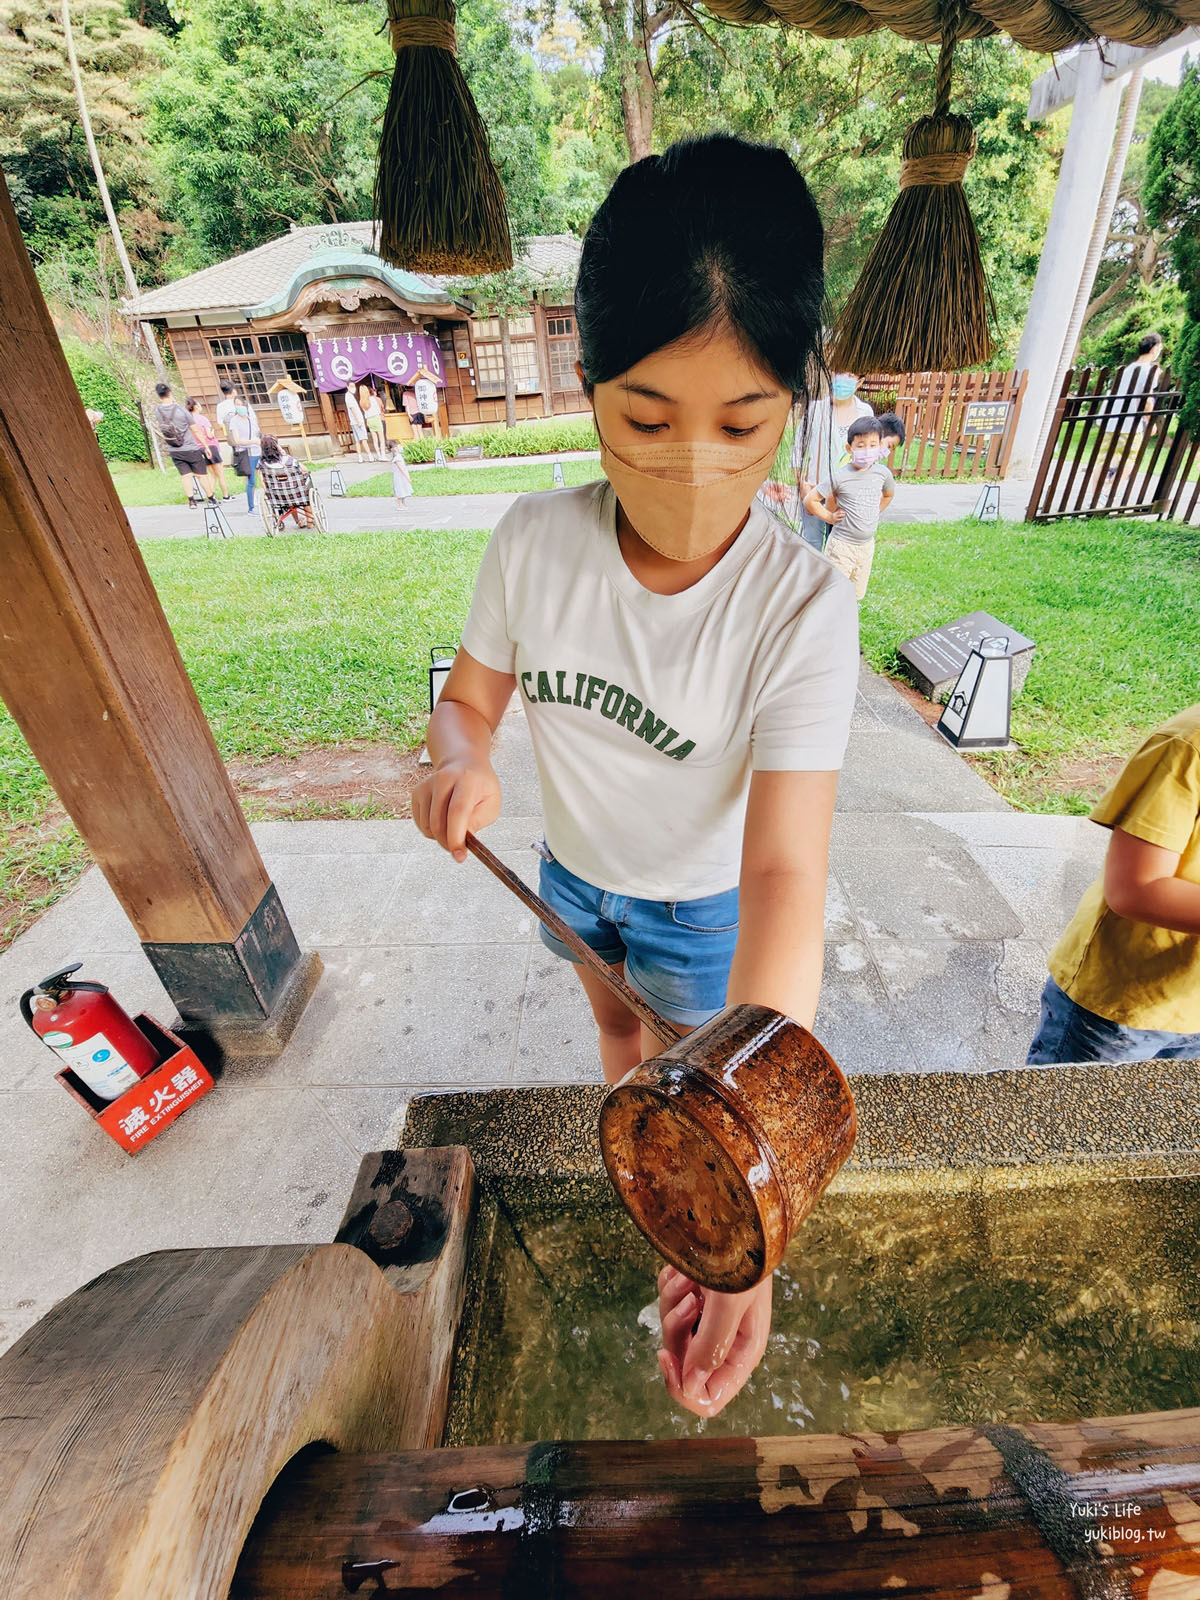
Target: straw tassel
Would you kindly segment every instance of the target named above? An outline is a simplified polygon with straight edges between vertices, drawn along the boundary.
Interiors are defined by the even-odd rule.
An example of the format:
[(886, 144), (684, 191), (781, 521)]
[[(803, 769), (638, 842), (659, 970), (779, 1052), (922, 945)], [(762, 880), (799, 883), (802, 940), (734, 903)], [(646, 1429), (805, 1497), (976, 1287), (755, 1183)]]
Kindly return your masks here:
[(388, 29), (396, 60), (383, 123), (375, 185), (375, 210), (380, 228), (378, 247), (381, 258), (399, 267), (439, 274), (471, 274), (508, 270), (512, 265), (512, 247), (502, 183), (490, 155), (487, 133), (456, 58), (453, 0), (388, 0)]
[(994, 304), (981, 259), (978, 238), (961, 182), (977, 144), (970, 118), (949, 113), (951, 67), (957, 29), (957, 11), (947, 21), (939, 56), (934, 112), (909, 127), (903, 143), (899, 195), (837, 322), (829, 358), (836, 369), (858, 373), (961, 369), (986, 363), (993, 354)]

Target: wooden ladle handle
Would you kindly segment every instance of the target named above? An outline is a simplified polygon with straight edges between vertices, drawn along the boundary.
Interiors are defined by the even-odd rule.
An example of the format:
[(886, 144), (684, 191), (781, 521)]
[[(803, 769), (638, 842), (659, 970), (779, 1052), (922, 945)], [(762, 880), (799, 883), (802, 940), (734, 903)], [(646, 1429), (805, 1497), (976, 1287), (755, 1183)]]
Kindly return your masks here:
[(503, 863), (472, 832), (466, 832), (465, 847), (532, 910), (549, 930), (568, 947), (589, 970), (615, 994), (662, 1043), (671, 1045), (680, 1037), (680, 1030), (663, 1018), (578, 936), (520, 877)]

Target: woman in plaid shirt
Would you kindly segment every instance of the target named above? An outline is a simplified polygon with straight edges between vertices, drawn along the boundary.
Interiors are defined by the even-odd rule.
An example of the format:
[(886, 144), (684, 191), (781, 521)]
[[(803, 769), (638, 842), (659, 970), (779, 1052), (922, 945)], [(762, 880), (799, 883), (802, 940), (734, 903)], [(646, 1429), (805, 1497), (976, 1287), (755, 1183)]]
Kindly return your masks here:
[(307, 469), (285, 450), (275, 436), (263, 435), (261, 441), (262, 451), (260, 469), (263, 489), (280, 522), (289, 515), (293, 515), (298, 526), (314, 527), (314, 517), (311, 508), (311, 480)]

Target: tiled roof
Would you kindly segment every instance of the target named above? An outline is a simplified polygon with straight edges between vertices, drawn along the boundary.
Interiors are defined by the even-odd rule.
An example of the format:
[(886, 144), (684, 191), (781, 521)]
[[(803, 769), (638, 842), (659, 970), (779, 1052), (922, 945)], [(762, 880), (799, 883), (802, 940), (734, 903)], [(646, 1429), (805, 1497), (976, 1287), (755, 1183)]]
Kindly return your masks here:
[(526, 263), (535, 273), (544, 278), (564, 279), (573, 286), (578, 270), (583, 241), (570, 233), (546, 236), (534, 236), (527, 241), (524, 257)]
[[(288, 233), (263, 245), (142, 295), (131, 309), (142, 319), (177, 313), (257, 306), (272, 299), (286, 288), (295, 274), (319, 251), (361, 247), (371, 250), (377, 225), (370, 220), (337, 224), (292, 227)], [(555, 276), (573, 281), (578, 264), (580, 241), (570, 234), (531, 238), (524, 256), (534, 273), (544, 278)], [(432, 290), (442, 289), (449, 279), (409, 273)]]

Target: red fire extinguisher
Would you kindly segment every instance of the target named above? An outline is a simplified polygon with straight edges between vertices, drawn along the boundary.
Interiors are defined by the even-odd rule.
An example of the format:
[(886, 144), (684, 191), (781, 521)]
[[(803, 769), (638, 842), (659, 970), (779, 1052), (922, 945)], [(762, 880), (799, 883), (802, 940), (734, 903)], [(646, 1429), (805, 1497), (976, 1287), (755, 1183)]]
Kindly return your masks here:
[(31, 1028), (71, 1071), (100, 1098), (112, 1101), (150, 1073), (160, 1061), (158, 1051), (100, 983), (70, 980), (83, 964), (77, 963), (55, 972), (21, 996), (20, 1011)]

